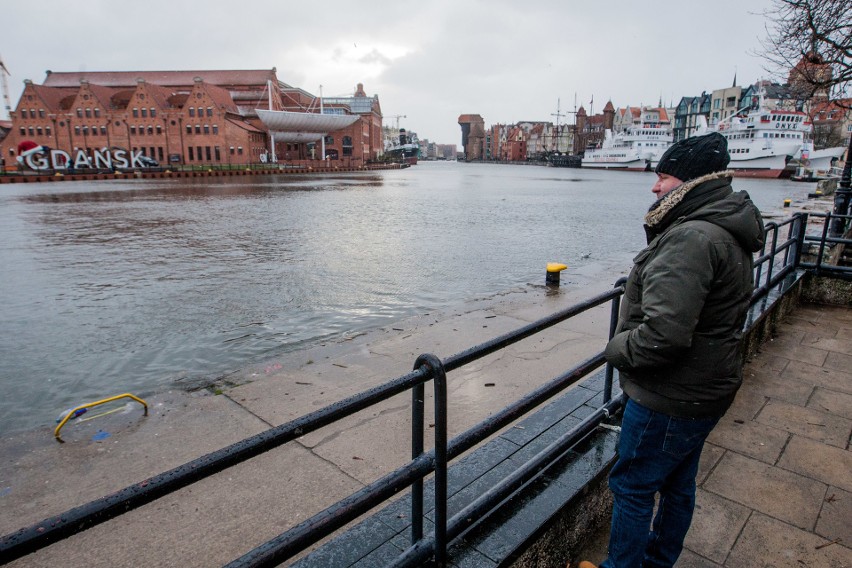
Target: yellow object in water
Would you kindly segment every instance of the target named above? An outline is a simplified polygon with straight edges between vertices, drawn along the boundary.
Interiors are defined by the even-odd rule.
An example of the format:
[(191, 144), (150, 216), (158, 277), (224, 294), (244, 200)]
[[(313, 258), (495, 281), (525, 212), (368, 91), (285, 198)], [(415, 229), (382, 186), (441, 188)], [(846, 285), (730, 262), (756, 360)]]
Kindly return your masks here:
[(564, 264), (559, 263), (549, 262), (546, 267), (547, 272), (559, 272), (564, 270), (568, 268), (568, 266)]

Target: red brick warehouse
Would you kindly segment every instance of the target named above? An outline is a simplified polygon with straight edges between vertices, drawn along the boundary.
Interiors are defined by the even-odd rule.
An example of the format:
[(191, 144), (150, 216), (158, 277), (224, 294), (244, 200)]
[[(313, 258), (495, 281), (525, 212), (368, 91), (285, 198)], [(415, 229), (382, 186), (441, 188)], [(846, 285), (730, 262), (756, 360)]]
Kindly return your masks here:
[[(279, 81), (274, 68), (266, 70), (71, 72), (48, 72), (42, 86), (27, 80), (22, 95), (12, 115), (12, 130), (0, 146), (6, 165), (15, 165), (20, 142), (28, 141), (76, 156), (80, 150), (90, 158), (104, 149), (119, 149), (140, 152), (164, 164), (215, 165), (245, 165), (269, 162), (274, 155), (279, 163), (319, 160), (325, 156), (351, 167), (358, 167), (377, 159), (383, 151), (381, 107), (377, 95), (368, 97), (359, 83), (353, 96), (320, 100), (308, 92)], [(258, 109), (318, 115), (321, 105), (326, 115), (349, 116), (355, 121), (338, 131), (274, 132), (274, 148), (270, 131), (258, 115)]]

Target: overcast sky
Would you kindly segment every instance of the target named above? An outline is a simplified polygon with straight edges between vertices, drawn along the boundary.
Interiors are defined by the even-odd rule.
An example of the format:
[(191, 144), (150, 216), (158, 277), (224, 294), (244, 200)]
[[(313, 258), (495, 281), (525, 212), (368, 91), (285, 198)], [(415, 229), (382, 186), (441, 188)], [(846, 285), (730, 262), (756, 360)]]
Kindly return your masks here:
[[(394, 115), (405, 115), (398, 124), (436, 142), (461, 144), (461, 135), (457, 120), (460, 114), (481, 114), (486, 125), (531, 120), (556, 121), (558, 99), (564, 114), (574, 110), (574, 102), (598, 113), (609, 99), (617, 107), (675, 102), (682, 97), (730, 86), (735, 73), (741, 86), (769, 76), (763, 61), (755, 55), (765, 34), (763, 11), (771, 7), (772, 0), (664, 0), (645, 2), (630, 0), (451, 0), (348, 0), (298, 1), (280, 0), (224, 1), (152, 0), (142, 3), (93, 0), (78, 3), (43, 0), (35, 4), (20, 1), (3, 3), (0, 55), (11, 74), (9, 82), (13, 107), (17, 104), (25, 78), (41, 84), (46, 70), (65, 71), (236, 69), (277, 69), (278, 79), (309, 92), (329, 96), (350, 96), (360, 81), (369, 95), (378, 94), (386, 124), (397, 124)], [(561, 123), (572, 121), (571, 115), (559, 118)]]

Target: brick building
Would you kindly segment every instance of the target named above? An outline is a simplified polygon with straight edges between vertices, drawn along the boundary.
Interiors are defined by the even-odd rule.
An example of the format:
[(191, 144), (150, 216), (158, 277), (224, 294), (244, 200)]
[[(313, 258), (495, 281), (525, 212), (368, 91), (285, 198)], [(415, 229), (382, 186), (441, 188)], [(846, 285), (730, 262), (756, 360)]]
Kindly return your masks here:
[(577, 110), (576, 129), (574, 136), (574, 154), (583, 154), (586, 148), (599, 146), (603, 142), (606, 130), (612, 130), (616, 113), (611, 101), (608, 101), (603, 110), (603, 114), (596, 114), (589, 117), (582, 106)]
[(382, 114), (377, 96), (367, 97), (360, 84), (352, 97), (336, 98), (323, 105), (325, 113), (331, 115), (357, 115), (357, 120), (341, 132), (317, 132), (313, 140), (288, 141), (293, 137), (275, 136), (275, 148), (269, 130), (258, 116), (258, 108), (307, 114), (319, 114), (321, 103), (316, 96), (279, 81), (274, 68), (270, 70), (151, 71), (48, 73), (42, 86), (27, 80), (19, 102), (12, 114), (12, 129), (0, 146), (7, 165), (15, 164), (22, 143), (39, 145), (67, 153), (78, 165), (95, 164), (96, 157), (117, 149), (144, 154), (164, 164), (215, 165), (243, 165), (267, 162), (275, 155), (282, 162), (323, 158), (317, 149), (323, 142), (327, 148), (325, 155), (357, 166), (379, 157), (383, 150), (381, 131)]

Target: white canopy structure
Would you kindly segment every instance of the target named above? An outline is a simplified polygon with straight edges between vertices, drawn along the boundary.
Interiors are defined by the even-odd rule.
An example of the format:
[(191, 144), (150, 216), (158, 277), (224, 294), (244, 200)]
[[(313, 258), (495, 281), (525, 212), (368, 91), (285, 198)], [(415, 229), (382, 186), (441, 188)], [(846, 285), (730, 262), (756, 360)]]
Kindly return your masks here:
[(360, 115), (338, 115), (265, 110), (261, 109), (256, 109), (258, 116), (267, 128), (270, 134), (276, 142), (297, 143), (314, 142), (323, 138), (329, 133), (349, 126), (359, 119)]

